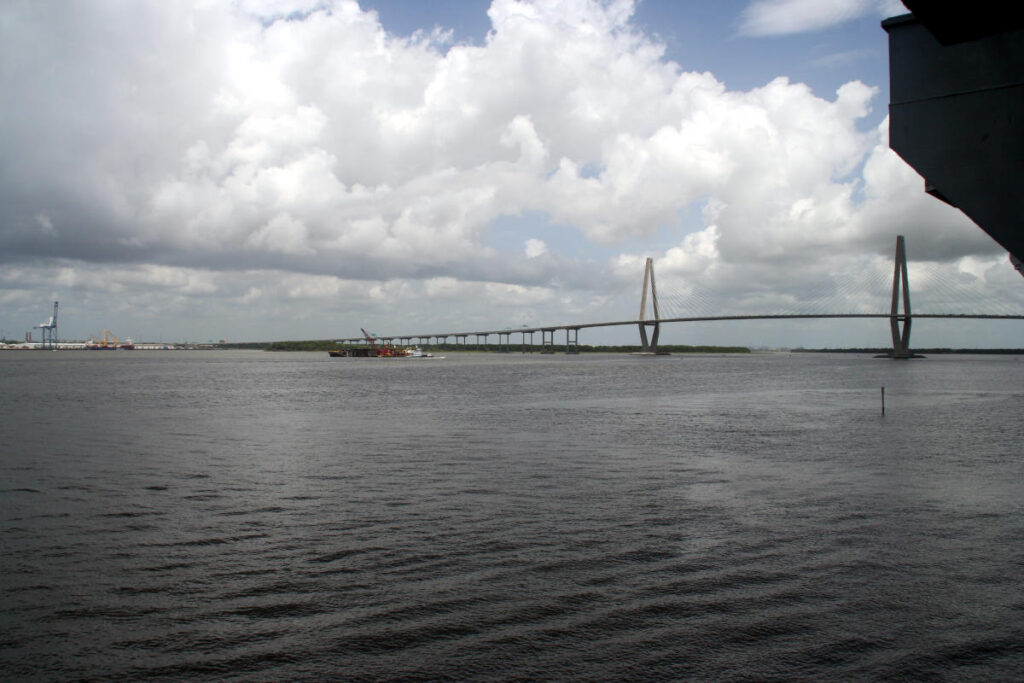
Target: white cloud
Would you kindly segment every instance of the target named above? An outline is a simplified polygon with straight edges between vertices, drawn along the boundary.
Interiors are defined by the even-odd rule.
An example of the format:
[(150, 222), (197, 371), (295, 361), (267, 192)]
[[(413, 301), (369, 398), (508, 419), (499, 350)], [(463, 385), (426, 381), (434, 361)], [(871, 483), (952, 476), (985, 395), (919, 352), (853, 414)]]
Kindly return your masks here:
[(532, 259), (542, 256), (548, 252), (548, 248), (544, 241), (532, 238), (529, 238), (525, 244), (525, 253), (526, 257)]
[(44, 234), (55, 237), (57, 233), (56, 229), (51, 219), (44, 213), (36, 214), (35, 219), (39, 227)]
[(907, 11), (898, 0), (752, 0), (743, 11), (740, 30), (742, 34), (753, 36), (780, 35), (814, 31), (832, 27), (867, 14), (875, 14), (881, 17), (903, 14)]
[(275, 216), (247, 238), (246, 245), (252, 248), (294, 254), (313, 253), (308, 244), (308, 231), (304, 224), (286, 213), (282, 213)]

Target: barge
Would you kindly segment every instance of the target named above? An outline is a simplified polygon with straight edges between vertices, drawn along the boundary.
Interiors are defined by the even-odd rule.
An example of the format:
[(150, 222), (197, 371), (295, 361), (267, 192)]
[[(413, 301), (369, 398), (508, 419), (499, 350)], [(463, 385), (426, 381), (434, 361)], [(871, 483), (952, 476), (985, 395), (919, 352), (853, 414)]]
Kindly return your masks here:
[(364, 358), (369, 357), (392, 358), (432, 358), (433, 354), (425, 353), (417, 347), (400, 348), (389, 346), (372, 346), (370, 347), (359, 347), (341, 348), (327, 351), (330, 357), (355, 357)]

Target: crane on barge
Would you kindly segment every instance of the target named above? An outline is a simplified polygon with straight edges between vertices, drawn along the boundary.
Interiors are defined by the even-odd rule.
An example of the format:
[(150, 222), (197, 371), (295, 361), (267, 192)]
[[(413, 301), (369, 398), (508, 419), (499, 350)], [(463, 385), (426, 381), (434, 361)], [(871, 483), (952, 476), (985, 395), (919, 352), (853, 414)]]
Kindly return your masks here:
[(364, 329), (360, 328), (366, 340), (377, 357), (389, 357), (403, 355), (396, 348), (389, 344), (378, 345), (374, 336), (370, 334)]

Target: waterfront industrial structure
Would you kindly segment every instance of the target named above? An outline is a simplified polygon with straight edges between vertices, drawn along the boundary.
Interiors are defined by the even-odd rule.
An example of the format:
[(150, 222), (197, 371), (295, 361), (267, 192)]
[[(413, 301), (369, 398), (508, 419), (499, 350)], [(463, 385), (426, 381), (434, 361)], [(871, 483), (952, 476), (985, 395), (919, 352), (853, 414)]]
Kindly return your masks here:
[(58, 319), (59, 301), (54, 301), (51, 316), (47, 321), (34, 326), (33, 329), (41, 329), (42, 339), (39, 343), (33, 340), (31, 331), (26, 333), (24, 342), (10, 343), (0, 341), (0, 349), (5, 350), (157, 350), (164, 350), (205, 347), (207, 345), (162, 343), (164, 342), (136, 343), (130, 338), (120, 340), (108, 330), (104, 330), (102, 338), (93, 337), (86, 341), (60, 341), (58, 333)]
[(52, 314), (48, 321), (34, 327), (41, 330), (42, 336), (41, 348), (44, 350), (56, 350), (58, 341), (57, 327), (58, 310), (59, 302), (54, 300)]

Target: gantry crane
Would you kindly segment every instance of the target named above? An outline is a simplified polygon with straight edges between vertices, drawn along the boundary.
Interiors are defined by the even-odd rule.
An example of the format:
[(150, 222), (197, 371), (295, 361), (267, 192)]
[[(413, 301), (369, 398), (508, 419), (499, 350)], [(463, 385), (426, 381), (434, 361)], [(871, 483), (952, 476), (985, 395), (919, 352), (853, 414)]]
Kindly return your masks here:
[(41, 329), (42, 333), (42, 349), (57, 349), (57, 331), (58, 301), (53, 301), (53, 311), (52, 315), (48, 321), (35, 326), (37, 329)]

